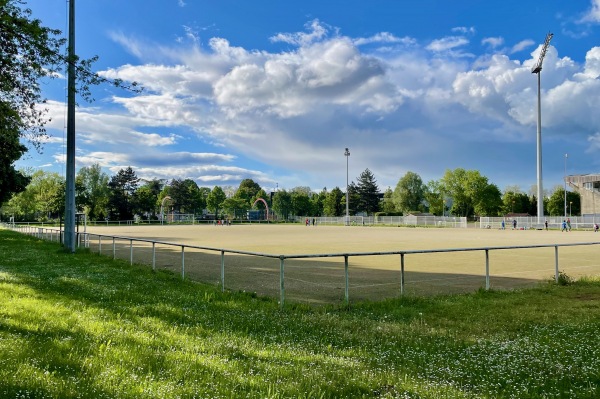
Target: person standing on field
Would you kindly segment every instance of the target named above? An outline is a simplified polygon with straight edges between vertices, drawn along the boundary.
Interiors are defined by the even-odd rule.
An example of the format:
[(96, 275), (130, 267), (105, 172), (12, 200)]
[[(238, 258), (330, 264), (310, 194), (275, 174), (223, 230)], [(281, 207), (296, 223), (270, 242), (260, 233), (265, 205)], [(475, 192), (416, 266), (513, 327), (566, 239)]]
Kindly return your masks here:
[(517, 228), (517, 223), (516, 219), (513, 219), (513, 229), (516, 230)]
[(544, 225), (545, 223), (545, 230), (548, 230), (548, 222), (546, 219)]

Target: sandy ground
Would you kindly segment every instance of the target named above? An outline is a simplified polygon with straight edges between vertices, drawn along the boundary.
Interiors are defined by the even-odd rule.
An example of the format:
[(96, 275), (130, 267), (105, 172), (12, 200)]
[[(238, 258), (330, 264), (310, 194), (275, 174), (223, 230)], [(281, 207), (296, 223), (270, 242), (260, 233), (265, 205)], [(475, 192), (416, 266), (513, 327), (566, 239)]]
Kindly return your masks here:
[[(241, 250), (277, 255), (312, 254), (341, 254), (333, 257), (285, 260), (285, 287), (286, 299), (306, 302), (333, 302), (343, 300), (345, 291), (344, 253), (380, 252), (431, 249), (472, 248), (557, 244), (594, 243), (599, 245), (558, 247), (558, 269), (573, 277), (600, 275), (600, 234), (589, 231), (572, 231), (568, 233), (557, 231), (386, 227), (360, 227), (251, 224), (247, 225), (217, 226), (210, 225), (156, 226), (88, 227), (88, 233), (139, 238), (171, 243), (220, 249)], [(486, 254), (484, 250), (477, 251), (405, 255), (405, 293), (426, 294), (463, 292), (485, 287)], [(535, 284), (553, 277), (556, 264), (555, 248), (489, 250), (490, 288), (511, 289)], [(379, 256), (349, 256), (349, 299), (368, 299), (375, 300), (400, 295), (400, 255)], [(280, 260), (276, 259), (225, 253), (225, 288), (248, 291), (266, 295), (279, 296), (279, 284)], [(217, 284), (221, 281), (221, 251), (200, 251), (190, 248), (156, 244), (156, 267), (184, 273), (186, 277)], [(150, 244), (126, 240), (115, 240), (115, 255), (127, 259), (133, 257), (134, 262), (152, 264), (152, 253)], [(108, 255), (113, 252), (112, 239), (91, 236), (91, 250)]]

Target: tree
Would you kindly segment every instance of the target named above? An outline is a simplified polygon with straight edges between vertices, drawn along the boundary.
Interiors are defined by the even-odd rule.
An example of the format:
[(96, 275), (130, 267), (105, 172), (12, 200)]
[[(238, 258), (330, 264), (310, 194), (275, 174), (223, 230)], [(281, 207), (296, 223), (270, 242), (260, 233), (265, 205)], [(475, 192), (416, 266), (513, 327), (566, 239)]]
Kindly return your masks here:
[(393, 198), (396, 208), (404, 214), (406, 215), (411, 211), (419, 211), (422, 207), (422, 203), (425, 198), (425, 187), (420, 176), (414, 172), (408, 171), (398, 182), (394, 190)]
[(111, 179), (108, 185), (109, 187), (109, 199), (108, 201), (109, 215), (112, 220), (129, 220), (133, 218), (134, 214), (136, 192), (138, 187), (139, 179), (131, 167), (127, 167), (126, 169), (122, 169), (115, 175)]
[(195, 181), (188, 179), (183, 180), (179, 179), (173, 179), (170, 184), (169, 195), (173, 202), (174, 209), (181, 213), (200, 213), (206, 206), (206, 201)]
[(159, 197), (164, 187), (164, 180), (160, 179), (154, 179), (143, 182), (145, 183), (137, 189), (137, 202), (136, 200), (137, 207), (136, 211), (141, 215), (144, 215), (147, 220), (156, 218), (160, 203)]
[(46, 172), (42, 170), (36, 170), (30, 177), (30, 182), (24, 191), (14, 196), (8, 201), (7, 208), (11, 210), (17, 217), (32, 220), (37, 220), (44, 221), (52, 218), (59, 217), (60, 213), (64, 210), (64, 179), (56, 173)]
[(52, 172), (46, 172), (39, 170), (32, 176), (32, 180), (28, 188), (34, 191), (34, 198), (37, 210), (40, 215), (39, 219), (44, 220), (59, 216), (64, 210), (64, 199), (65, 181), (58, 173)]
[(76, 179), (76, 204), (84, 210), (90, 220), (97, 220), (106, 217), (106, 211), (108, 204), (109, 189), (108, 188), (109, 177), (106, 173), (102, 172), (100, 165), (97, 163), (89, 167), (82, 167), (77, 174)]
[(381, 209), (383, 213), (395, 213), (396, 211), (396, 206), (393, 200), (393, 192), (392, 190), (389, 186), (384, 193)]
[(29, 178), (14, 168), (14, 162), (20, 158), (28, 149), (19, 142), (19, 135), (18, 124), (14, 119), (18, 120), (18, 116), (12, 110), (8, 108), (4, 102), (0, 100), (0, 197), (0, 205), (10, 198), (13, 193), (18, 193), (24, 191), (29, 182)]
[(474, 210), (475, 214), (484, 216), (497, 216), (501, 215), (502, 205), (501, 193), (498, 187), (494, 184), (487, 184), (476, 194), (477, 196), (475, 201)]
[(285, 190), (278, 190), (273, 197), (273, 210), (279, 214), (282, 219), (287, 220), (292, 210), (292, 197), (290, 193)]
[(224, 200), (221, 205), (225, 213), (226, 213), (231, 217), (236, 218), (243, 218), (248, 208), (245, 200), (240, 198), (231, 197)]
[(239, 198), (245, 200), (247, 204), (247, 208), (250, 208), (253, 200), (256, 196), (259, 191), (261, 191), (261, 187), (251, 179), (245, 179), (240, 182), (239, 187), (234, 196), (235, 198)]
[(219, 210), (221, 209), (222, 205), (226, 198), (226, 196), (222, 188), (218, 186), (215, 186), (208, 196), (207, 199), (207, 208), (214, 213), (215, 219), (219, 217)]
[(291, 213), (297, 216), (310, 216), (312, 212), (311, 202), (309, 197), (307, 193), (301, 190), (295, 190), (295, 189), (291, 191), (291, 204), (292, 206)]
[(487, 177), (481, 175), (479, 171), (473, 170), (468, 171), (458, 167), (455, 171), (447, 170), (440, 181), (442, 192), (446, 193), (453, 200), (452, 209), (452, 213), (462, 216), (468, 217), (477, 213), (490, 211), (501, 205), (501, 199), (499, 190), (489, 186)]
[[(348, 184), (348, 209), (349, 215), (355, 215), (359, 211), (358, 209), (360, 200), (360, 196), (356, 185), (353, 181)], [(341, 203), (343, 211), (342, 210), (342, 215), (345, 215), (346, 203), (346, 195), (343, 195)]]
[(502, 212), (506, 214), (511, 213), (529, 213), (531, 206), (531, 201), (530, 197), (526, 194), (521, 192), (517, 187), (515, 191), (505, 191), (502, 197), (503, 206)]
[(372, 172), (367, 167), (358, 178), (356, 186), (358, 197), (357, 211), (364, 212), (368, 215), (377, 212), (379, 209), (379, 189), (375, 178)]
[(552, 216), (576, 215), (580, 214), (581, 207), (580, 206), (580, 194), (576, 192), (567, 191), (566, 206), (565, 210), (565, 190), (561, 187), (557, 187), (557, 188), (550, 197), (547, 204), (547, 211)]
[(326, 198), (328, 193), (326, 188), (322, 188), (324, 189), (319, 193), (312, 193), (312, 196), (310, 197), (311, 201), (312, 215), (317, 216), (322, 216), (323, 214), (324, 206), (324, 202)]
[(342, 201), (344, 194), (339, 187), (335, 187), (331, 192), (329, 192), (324, 200), (323, 205), (323, 214), (326, 216), (343, 216), (343, 206)]
[(424, 199), (428, 204), (429, 208), (429, 212), (437, 216), (441, 216), (445, 215), (446, 208), (445, 199), (445, 195), (442, 190), (442, 186), (439, 181), (431, 180), (426, 185), (424, 188)]

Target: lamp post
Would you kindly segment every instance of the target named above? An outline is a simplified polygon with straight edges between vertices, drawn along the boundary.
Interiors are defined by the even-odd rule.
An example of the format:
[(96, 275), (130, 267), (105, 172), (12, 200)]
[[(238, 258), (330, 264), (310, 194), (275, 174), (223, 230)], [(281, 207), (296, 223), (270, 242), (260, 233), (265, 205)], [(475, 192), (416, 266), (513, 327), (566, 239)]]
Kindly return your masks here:
[(566, 172), (567, 164), (568, 154), (565, 154), (565, 158), (564, 175), (564, 215), (566, 219), (567, 207), (567, 197), (566, 178)]
[(348, 186), (349, 188), (348, 179), (348, 159), (349, 161), (350, 152), (348, 148), (345, 148), (344, 156), (345, 154), (347, 161), (347, 170), (346, 189), (346, 225), (349, 225), (349, 195)]

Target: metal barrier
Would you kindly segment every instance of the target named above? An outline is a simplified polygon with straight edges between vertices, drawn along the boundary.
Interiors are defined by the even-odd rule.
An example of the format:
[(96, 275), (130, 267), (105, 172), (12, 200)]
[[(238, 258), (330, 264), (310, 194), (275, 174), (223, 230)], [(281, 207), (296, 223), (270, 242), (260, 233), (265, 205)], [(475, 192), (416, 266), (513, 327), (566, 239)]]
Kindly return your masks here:
[[(220, 254), (220, 282), (221, 290), (225, 291), (225, 260), (226, 254), (234, 254), (275, 259), (279, 259), (279, 287), (280, 307), (284, 306), (286, 298), (285, 270), (286, 260), (317, 258), (334, 258), (338, 257), (344, 260), (344, 303), (348, 305), (350, 301), (349, 288), (349, 268), (350, 258), (369, 256), (379, 256), (390, 255), (399, 257), (399, 269), (400, 281), (399, 294), (404, 296), (406, 283), (405, 272), (406, 257), (421, 254), (463, 252), (482, 252), (484, 256), (485, 278), (485, 289), (490, 290), (490, 266), (489, 255), (490, 251), (515, 250), (538, 248), (554, 248), (554, 278), (557, 283), (559, 279), (559, 247), (595, 246), (600, 244), (600, 242), (568, 243), (562, 244), (541, 244), (517, 246), (501, 246), (458, 248), (411, 250), (370, 252), (352, 252), (313, 254), (281, 255), (229, 249), (187, 245), (177, 243), (146, 239), (90, 233), (77, 233), (78, 237), (76, 241), (79, 246), (89, 247), (92, 237), (98, 237), (98, 253), (102, 255), (102, 247), (103, 239), (107, 239), (112, 242), (113, 259), (116, 259), (116, 240), (129, 241), (129, 262), (133, 264), (134, 242), (151, 244), (152, 250), (152, 269), (156, 271), (156, 245), (159, 244), (180, 249), (181, 269), (181, 278), (186, 279), (185, 249), (194, 249), (212, 252)], [(60, 241), (62, 231), (40, 227), (14, 225), (7, 228), (42, 239), (53, 241)]]

